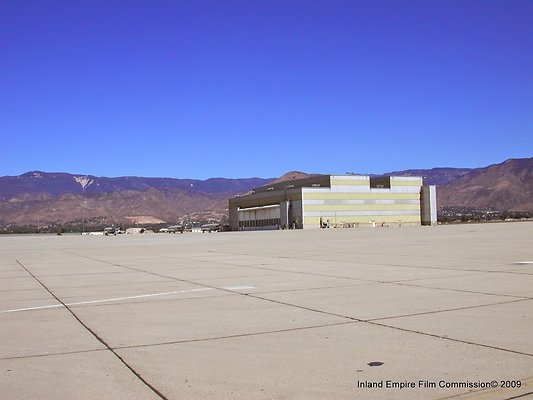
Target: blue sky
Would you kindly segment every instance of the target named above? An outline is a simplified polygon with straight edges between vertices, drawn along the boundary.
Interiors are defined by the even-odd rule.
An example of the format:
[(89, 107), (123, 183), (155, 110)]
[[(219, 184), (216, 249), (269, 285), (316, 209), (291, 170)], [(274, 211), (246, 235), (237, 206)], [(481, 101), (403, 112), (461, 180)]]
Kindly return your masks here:
[(478, 1), (290, 1), (256, 0), (234, 1), (112, 1), (34, 1), (4, 0), (0, 1), (0, 175), (16, 175), (32, 170), (57, 171), (105, 176), (138, 175), (205, 179), (211, 177), (276, 177), (290, 170), (320, 173), (379, 173), (410, 168), (475, 167), (533, 155), (533, 1)]

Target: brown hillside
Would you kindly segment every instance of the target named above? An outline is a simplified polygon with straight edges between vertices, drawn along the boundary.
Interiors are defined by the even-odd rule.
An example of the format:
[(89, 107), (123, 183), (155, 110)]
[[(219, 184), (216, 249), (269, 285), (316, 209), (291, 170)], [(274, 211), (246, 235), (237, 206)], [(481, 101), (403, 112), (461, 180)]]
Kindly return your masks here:
[(462, 206), (474, 208), (491, 208), (503, 210), (526, 211), (533, 211), (533, 158), (526, 159), (510, 159), (500, 164), (495, 164), (487, 167), (474, 170), (448, 185), (438, 187), (438, 201), (439, 207), (456, 206)]
[(280, 177), (269, 182), (269, 184), (273, 184), (292, 180), (293, 179), (297, 179), (309, 177), (316, 175), (317, 174), (310, 174), (298, 171), (291, 171), (286, 173)]
[(145, 192), (124, 191), (87, 196), (70, 194), (39, 201), (0, 202), (0, 224), (16, 224), (20, 225), (42, 223), (62, 223), (105, 216), (107, 220), (115, 222), (126, 222), (131, 221), (140, 216), (149, 217), (169, 223), (176, 222), (181, 216), (197, 212), (211, 212), (218, 214), (223, 211), (222, 207), (226, 199), (197, 193), (193, 194), (182, 191), (159, 191), (152, 189)]

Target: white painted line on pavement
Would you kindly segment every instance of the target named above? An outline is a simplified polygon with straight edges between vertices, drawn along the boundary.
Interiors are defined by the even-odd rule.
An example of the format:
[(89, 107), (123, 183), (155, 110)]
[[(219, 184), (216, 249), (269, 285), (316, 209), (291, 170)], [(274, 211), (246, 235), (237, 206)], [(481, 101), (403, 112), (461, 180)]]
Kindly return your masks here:
[[(201, 288), (168, 292), (154, 293), (142, 295), (131, 296), (116, 298), (105, 299), (89, 301), (69, 303), (65, 303), (66, 306), (71, 306), (101, 303), (119, 301), (123, 300), (144, 298), (151, 297), (185, 293), (189, 293), (201, 291), (215, 290), (215, 288)], [(63, 304), (53, 304), (55, 305), (50, 305), (17, 309), (5, 310), (1, 313), (10, 313), (14, 312), (36, 310), (63, 307)], [(236, 290), (253, 289), (253, 286), (234, 286), (232, 287), (227, 287), (221, 288), (228, 290)]]
[[(69, 303), (65, 303), (65, 305), (70, 306), (79, 305), (100, 303), (118, 301), (130, 299), (134, 299), (168, 295), (172, 294), (196, 292), (200, 291), (213, 290), (212, 288), (199, 288), (197, 289), (193, 289), (176, 291), (168, 292), (155, 293), (142, 295), (123, 297), (89, 301)], [(63, 307), (63, 304), (54, 304), (56, 305), (51, 305), (35, 307), (16, 309), (1, 311), (4, 313), (23, 311), (35, 310), (53, 308)]]
[(252, 289), (256, 288), (253, 286), (231, 286), (227, 287), (222, 287), (222, 289), (231, 290), (239, 290)]

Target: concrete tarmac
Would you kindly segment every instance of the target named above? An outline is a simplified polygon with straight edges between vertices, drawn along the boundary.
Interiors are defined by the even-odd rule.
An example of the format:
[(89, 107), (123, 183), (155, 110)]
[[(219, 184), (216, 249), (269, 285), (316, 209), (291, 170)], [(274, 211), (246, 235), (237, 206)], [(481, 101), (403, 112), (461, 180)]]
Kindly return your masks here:
[(3, 400), (62, 399), (384, 399), (533, 399), (533, 222), (424, 227), (328, 229), (318, 230), (94, 236), (68, 235), (0, 236), (0, 396)]

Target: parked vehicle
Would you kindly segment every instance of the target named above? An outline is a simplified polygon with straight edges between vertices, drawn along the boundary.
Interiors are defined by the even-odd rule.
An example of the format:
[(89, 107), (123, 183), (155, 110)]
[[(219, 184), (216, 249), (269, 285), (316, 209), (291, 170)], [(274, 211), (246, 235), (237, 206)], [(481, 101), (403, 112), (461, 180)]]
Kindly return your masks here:
[(210, 233), (213, 231), (218, 231), (219, 229), (219, 224), (215, 223), (208, 223), (210, 224), (205, 224), (201, 226), (202, 233), (208, 232)]

